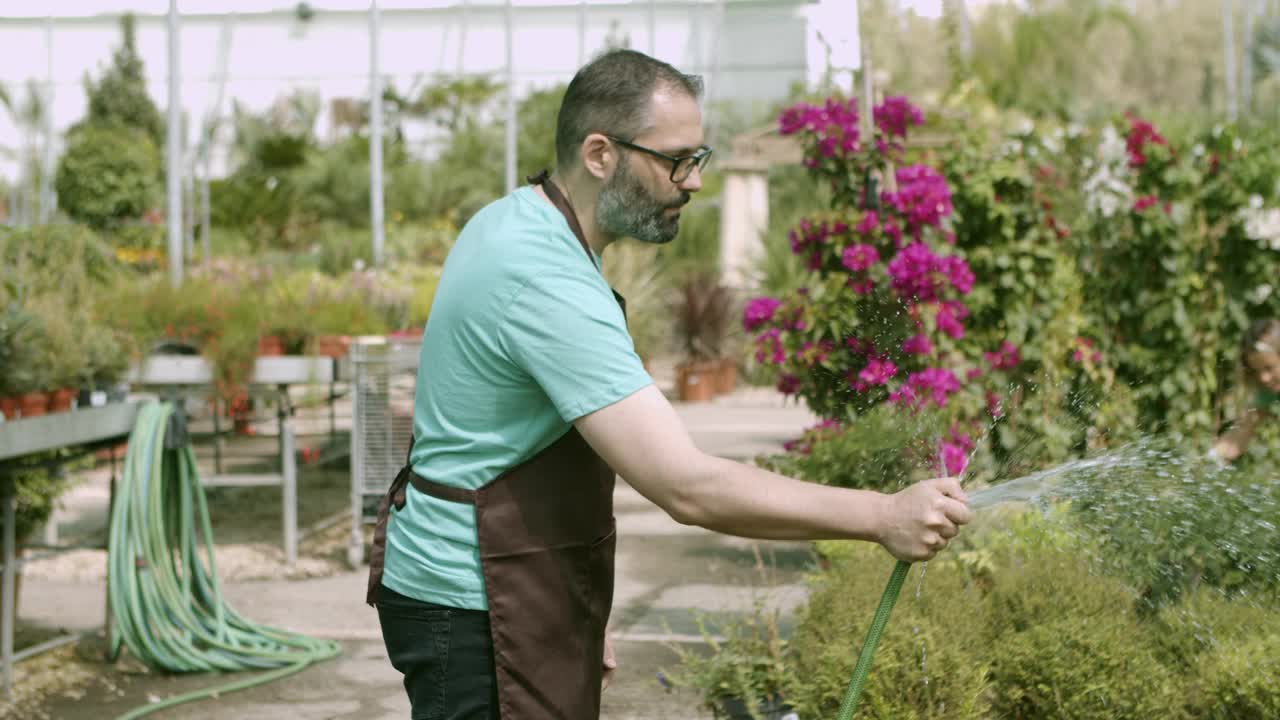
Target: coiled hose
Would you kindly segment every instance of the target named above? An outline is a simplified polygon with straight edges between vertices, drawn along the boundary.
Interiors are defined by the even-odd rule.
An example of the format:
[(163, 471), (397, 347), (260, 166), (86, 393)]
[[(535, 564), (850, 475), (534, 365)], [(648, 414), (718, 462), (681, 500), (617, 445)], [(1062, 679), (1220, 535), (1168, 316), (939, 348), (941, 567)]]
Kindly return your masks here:
[(869, 672), (874, 653), (905, 579), (911, 564), (905, 561), (898, 561), (895, 565), (869, 629), (838, 714), (838, 720), (851, 720), (861, 694), (865, 680)]
[(166, 432), (175, 409), (171, 403), (151, 403), (141, 408), (131, 435), (111, 517), (108, 548), (108, 591), (113, 620), (109, 640), (109, 658), (117, 658), (122, 645), (150, 668), (172, 672), (219, 672), (275, 669), (267, 673), (143, 706), (121, 716), (118, 720), (130, 720), (176, 705), (262, 684), (296, 673), (313, 663), (335, 657), (341, 650), (336, 642), (312, 638), (245, 620), (224, 602), (216, 573), (210, 519), (190, 444), (166, 449)]

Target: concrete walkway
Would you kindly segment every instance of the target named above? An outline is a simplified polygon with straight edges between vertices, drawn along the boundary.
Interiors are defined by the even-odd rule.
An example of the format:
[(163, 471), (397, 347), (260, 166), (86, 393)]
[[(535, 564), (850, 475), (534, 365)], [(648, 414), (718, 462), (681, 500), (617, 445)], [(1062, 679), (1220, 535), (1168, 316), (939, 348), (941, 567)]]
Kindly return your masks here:
[[(759, 595), (787, 610), (804, 601), (800, 578), (812, 562), (807, 543), (756, 543), (679, 525), (622, 482), (615, 496), (619, 533), (616, 594), (611, 631), (621, 664), (615, 682), (605, 694), (603, 716), (608, 720), (707, 718), (695, 693), (665, 691), (656, 678), (660, 670), (676, 665), (671, 643), (701, 643), (696, 621), (698, 614), (734, 613), (750, 609)], [(386, 660), (375, 612), (363, 604), (366, 574), (363, 570), (313, 579), (226, 583), (227, 601), (252, 620), (343, 642), (341, 657), (271, 684), (156, 714), (161, 718), (309, 719), (313, 718), (404, 719), (410, 710), (397, 674)], [(747, 389), (708, 404), (676, 406), (698, 446), (715, 455), (745, 460), (776, 449), (815, 420), (806, 410), (787, 404), (773, 391)], [(111, 717), (145, 702), (231, 680), (209, 676), (166, 677), (99, 664), (98, 672), (109, 676), (110, 682), (48, 698), (39, 709), (45, 716), (69, 720)], [(31, 580), (22, 586), (22, 620), (75, 630), (91, 630), (103, 626), (103, 587), (99, 584)], [(79, 662), (93, 664), (85, 652)]]

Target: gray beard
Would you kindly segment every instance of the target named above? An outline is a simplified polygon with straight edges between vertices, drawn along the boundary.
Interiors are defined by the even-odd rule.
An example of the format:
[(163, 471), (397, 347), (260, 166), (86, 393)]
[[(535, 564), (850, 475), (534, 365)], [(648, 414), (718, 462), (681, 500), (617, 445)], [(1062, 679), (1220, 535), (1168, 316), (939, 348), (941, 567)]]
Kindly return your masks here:
[(596, 207), (596, 222), (604, 232), (614, 237), (631, 237), (643, 242), (653, 244), (666, 244), (674, 240), (678, 231), (678, 217), (668, 217), (664, 211), (682, 200), (687, 203), (687, 193), (681, 193), (680, 197), (670, 203), (663, 203), (653, 196), (630, 171), (624, 155), (613, 175), (600, 191)]

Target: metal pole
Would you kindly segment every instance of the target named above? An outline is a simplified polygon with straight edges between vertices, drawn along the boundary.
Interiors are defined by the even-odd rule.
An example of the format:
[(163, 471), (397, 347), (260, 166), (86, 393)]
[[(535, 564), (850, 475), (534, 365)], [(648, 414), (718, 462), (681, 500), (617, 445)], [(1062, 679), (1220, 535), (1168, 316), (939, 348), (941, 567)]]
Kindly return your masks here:
[(6, 474), (0, 481), (3, 485), (3, 515), (4, 519), (3, 540), (4, 565), (3, 570), (3, 600), (1, 610), (3, 621), (3, 629), (0, 635), (0, 659), (3, 663), (3, 691), (6, 698), (10, 697), (12, 686), (13, 662), (13, 643), (15, 616), (15, 547), (16, 543), (15, 530), (16, 516), (13, 477)]
[(649, 49), (650, 56), (656, 56), (656, 0), (649, 0), (648, 13)]
[(715, 6), (712, 27), (711, 55), (712, 65), (707, 84), (704, 105), (706, 115), (708, 119), (708, 134), (713, 140), (717, 137), (718, 129), (719, 115), (714, 106), (715, 102), (719, 100), (720, 95), (721, 71), (721, 54), (724, 30), (725, 10), (725, 0), (715, 0)]
[(291, 569), (296, 565), (298, 537), (297, 530), (297, 478), (295, 444), (292, 423), (285, 419), (281, 423), (282, 457), (283, 462), (282, 473), (282, 494), (284, 537), (284, 548), (287, 566)]
[(372, 0), (370, 15), (370, 171), (371, 175), (370, 196), (373, 264), (380, 267), (383, 260), (384, 232), (383, 175), (382, 131), (383, 127), (382, 96), (383, 92), (379, 58), (380, 15), (377, 0)]
[(1241, 98), (1244, 111), (1247, 117), (1252, 110), (1253, 70), (1252, 56), (1254, 47), (1255, 0), (1244, 0), (1243, 9), (1244, 30), (1241, 76)]
[(586, 42), (585, 38), (586, 30), (587, 4), (587, 0), (580, 0), (578, 7), (578, 67), (580, 68), (586, 64)]
[(46, 17), (45, 27), (47, 58), (47, 76), (44, 105), (44, 128), (45, 138), (44, 142), (40, 190), (39, 223), (43, 225), (49, 223), (53, 213), (54, 195), (52, 187), (54, 167), (54, 144), (53, 107), (55, 87), (54, 75), (53, 20), (51, 15)]
[(508, 194), (516, 189), (517, 137), (517, 123), (514, 85), (515, 81), (513, 51), (514, 13), (512, 0), (506, 0), (505, 27), (506, 75), (506, 127), (505, 150), (505, 187)]
[(224, 96), (228, 73), (229, 55), (232, 37), (232, 23), (235, 13), (224, 19), (220, 32), (217, 94), (205, 126), (201, 146), (201, 235), (202, 257), (207, 264), (211, 258), (211, 209), (210, 196), (211, 150)]
[(1223, 47), (1224, 57), (1224, 70), (1226, 102), (1228, 120), (1234, 122), (1238, 116), (1237, 81), (1235, 63), (1233, 28), (1233, 17), (1232, 0), (1222, 0), (1224, 43)]
[(169, 278), (171, 286), (178, 287), (182, 284), (183, 270), (183, 228), (181, 172), (181, 141), (179, 43), (179, 32), (177, 0), (170, 0), (168, 15), (168, 56), (169, 90), (167, 121), (166, 180), (167, 189), (168, 251)]
[(955, 7), (958, 32), (958, 41), (960, 53), (963, 60), (967, 62), (971, 59), (972, 45), (970, 21), (965, 0), (953, 0)]

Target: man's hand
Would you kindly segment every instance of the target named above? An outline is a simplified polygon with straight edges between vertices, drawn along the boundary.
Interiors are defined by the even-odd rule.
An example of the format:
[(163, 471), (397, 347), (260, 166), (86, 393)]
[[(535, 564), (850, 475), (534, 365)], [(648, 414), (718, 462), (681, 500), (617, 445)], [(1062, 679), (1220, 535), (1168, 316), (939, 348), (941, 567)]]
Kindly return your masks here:
[(606, 632), (604, 640), (603, 665), (604, 669), (602, 683), (602, 691), (608, 687), (612, 674), (617, 667), (617, 662), (610, 640)]
[(883, 528), (877, 541), (896, 558), (907, 561), (920, 561), (929, 560), (945, 547), (950, 539), (956, 536), (959, 530), (958, 526), (972, 521), (972, 512), (967, 506), (968, 499), (956, 478), (944, 477), (920, 482), (887, 497)]

